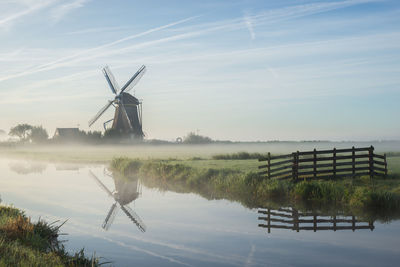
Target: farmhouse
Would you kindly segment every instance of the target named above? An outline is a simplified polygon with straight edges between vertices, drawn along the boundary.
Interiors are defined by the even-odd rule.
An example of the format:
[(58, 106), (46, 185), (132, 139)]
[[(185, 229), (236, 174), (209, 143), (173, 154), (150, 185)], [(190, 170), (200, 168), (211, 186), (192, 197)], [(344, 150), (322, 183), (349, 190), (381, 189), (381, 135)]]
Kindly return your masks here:
[(79, 128), (57, 128), (55, 131), (53, 138), (54, 139), (70, 140), (74, 139), (79, 138), (80, 134)]

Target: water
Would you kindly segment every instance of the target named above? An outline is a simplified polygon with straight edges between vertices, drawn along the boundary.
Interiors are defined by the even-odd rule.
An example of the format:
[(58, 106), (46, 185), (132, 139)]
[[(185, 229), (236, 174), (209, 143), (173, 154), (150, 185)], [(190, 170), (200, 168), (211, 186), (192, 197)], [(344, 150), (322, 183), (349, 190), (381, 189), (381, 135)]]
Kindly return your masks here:
[[(50, 222), (57, 220), (68, 220), (62, 228), (62, 232), (69, 234), (63, 238), (68, 239), (67, 250), (76, 251), (84, 247), (87, 253), (103, 257), (101, 261), (112, 261), (114, 266), (255, 266), (343, 266), (397, 266), (400, 261), (400, 221), (393, 221), (389, 223), (372, 222), (374, 229), (339, 230), (312, 230), (270, 229), (259, 227), (259, 224), (267, 225), (267, 221), (258, 218), (267, 216), (267, 209), (248, 209), (237, 203), (221, 200), (210, 201), (194, 194), (183, 194), (171, 192), (163, 192), (143, 186), (139, 181), (114, 180), (103, 165), (88, 165), (50, 164), (1, 159), (0, 166), (2, 172), (0, 179), (0, 193), (3, 204), (11, 204), (22, 209), (35, 220), (42, 218)], [(291, 212), (274, 210), (275, 214), (282, 214), (287, 216), (270, 215), (278, 220), (290, 220)], [(284, 222), (270, 222), (270, 224), (281, 225), (294, 226)], [(368, 222), (354, 224), (356, 225), (371, 226)], [(337, 223), (337, 226), (352, 225), (351, 223)], [(333, 219), (330, 217), (320, 216), (316, 219)], [(353, 219), (338, 215), (338, 219)], [(301, 217), (305, 220), (313, 220), (313, 217)], [(312, 228), (313, 224), (307, 223), (305, 227)], [(332, 224), (327, 223), (319, 225), (327, 227)]]

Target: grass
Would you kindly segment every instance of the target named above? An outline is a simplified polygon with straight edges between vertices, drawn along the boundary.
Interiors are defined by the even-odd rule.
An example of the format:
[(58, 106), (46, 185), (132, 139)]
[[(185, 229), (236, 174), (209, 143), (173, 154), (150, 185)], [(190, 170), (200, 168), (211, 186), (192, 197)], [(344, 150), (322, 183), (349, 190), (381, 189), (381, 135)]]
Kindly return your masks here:
[(268, 156), (265, 154), (260, 153), (252, 152), (254, 153), (244, 152), (236, 152), (238, 153), (226, 154), (217, 154), (212, 156), (212, 159), (217, 160), (240, 160), (257, 159), (262, 158)]
[(26, 217), (24, 213), (16, 208), (4, 206), (0, 206), (0, 266), (98, 266), (100, 265), (97, 259), (93, 257), (90, 259), (85, 256), (83, 249), (73, 255), (69, 255), (65, 250), (64, 246), (59, 239), (59, 230), (61, 225), (50, 224), (42, 220), (35, 223), (31, 222), (30, 218)]
[[(367, 177), (352, 178), (334, 181), (328, 180), (294, 182), (290, 181), (268, 180), (254, 172), (249, 172), (249, 166), (258, 165), (258, 161), (250, 160), (214, 160), (214, 166), (208, 164), (209, 160), (143, 160), (123, 157), (112, 159), (111, 168), (125, 176), (139, 175), (146, 186), (179, 192), (191, 192), (199, 194), (208, 199), (227, 199), (237, 201), (250, 208), (262, 207), (271, 202), (302, 206), (306, 205), (335, 206), (359, 212), (368, 212), (384, 218), (400, 215), (400, 176), (391, 174), (387, 179), (377, 178), (372, 181)], [(237, 166), (240, 162), (242, 165)]]

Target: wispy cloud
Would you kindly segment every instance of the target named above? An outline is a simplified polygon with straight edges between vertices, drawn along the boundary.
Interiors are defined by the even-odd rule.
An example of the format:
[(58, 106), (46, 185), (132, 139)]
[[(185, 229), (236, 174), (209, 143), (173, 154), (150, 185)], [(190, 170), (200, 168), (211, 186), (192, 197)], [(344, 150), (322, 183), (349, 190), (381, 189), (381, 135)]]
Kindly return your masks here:
[(51, 13), (54, 20), (55, 19), (57, 21), (61, 20), (62, 18), (70, 12), (75, 9), (81, 8), (82, 7), (91, 0), (73, 0), (63, 4), (59, 5), (52, 9)]
[(8, 26), (17, 20), (36, 12), (49, 6), (58, 0), (44, 0), (46, 1), (42, 1), (28, 2), (28, 7), (26, 8), (21, 11), (11, 14), (8, 15), (4, 18), (0, 19), (0, 26), (2, 27), (6, 27)]
[[(0, 81), (3, 81), (32, 74), (43, 71), (54, 69), (63, 66), (67, 65), (72, 62), (79, 62), (85, 59), (83, 56), (100, 50), (106, 48), (122, 43), (126, 41), (141, 37), (171, 27), (181, 24), (198, 17), (199, 16), (195, 16), (181, 20), (158, 27), (136, 34), (125, 37), (112, 42), (108, 43), (95, 47), (84, 50), (69, 56), (63, 57), (51, 62), (43, 64), (32, 69), (25, 71), (0, 77)], [(93, 58), (93, 55), (89, 57), (89, 58)], [(106, 54), (102, 53), (103, 57)]]
[(246, 26), (250, 34), (251, 39), (254, 40), (255, 38), (255, 34), (253, 26), (252, 18), (247, 15), (245, 15), (243, 19)]
[(129, 29), (129, 27), (123, 26), (117, 26), (115, 27), (101, 27), (84, 29), (76, 31), (72, 31), (65, 34), (70, 35), (84, 34), (93, 33), (97, 33), (101, 32), (102, 33), (109, 32), (113, 32), (121, 30), (125, 30)]

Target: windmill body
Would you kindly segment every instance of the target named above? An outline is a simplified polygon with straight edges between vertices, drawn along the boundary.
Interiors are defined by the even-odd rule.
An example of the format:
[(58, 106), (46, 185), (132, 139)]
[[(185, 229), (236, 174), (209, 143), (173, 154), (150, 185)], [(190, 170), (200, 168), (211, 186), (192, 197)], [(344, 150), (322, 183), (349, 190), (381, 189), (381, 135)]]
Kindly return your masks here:
[(142, 128), (142, 103), (135, 97), (128, 93), (138, 82), (146, 71), (146, 67), (143, 65), (127, 82), (124, 86), (120, 89), (113, 75), (108, 67), (103, 68), (103, 73), (109, 85), (112, 92), (115, 96), (114, 100), (110, 100), (89, 122), (89, 126), (93, 125), (105, 112), (110, 106), (115, 106), (115, 111), (114, 118), (104, 123), (104, 125), (108, 122), (113, 121), (111, 128), (122, 134), (128, 135), (136, 139), (143, 139), (144, 135)]
[(121, 102), (123, 102), (123, 107), (120, 105), (116, 106), (112, 127), (114, 129), (118, 130), (118, 132), (129, 134), (132, 134), (134, 138), (141, 139), (145, 136), (142, 130), (141, 113), (141, 104), (137, 98), (133, 96), (128, 93), (122, 93), (121, 98)]

